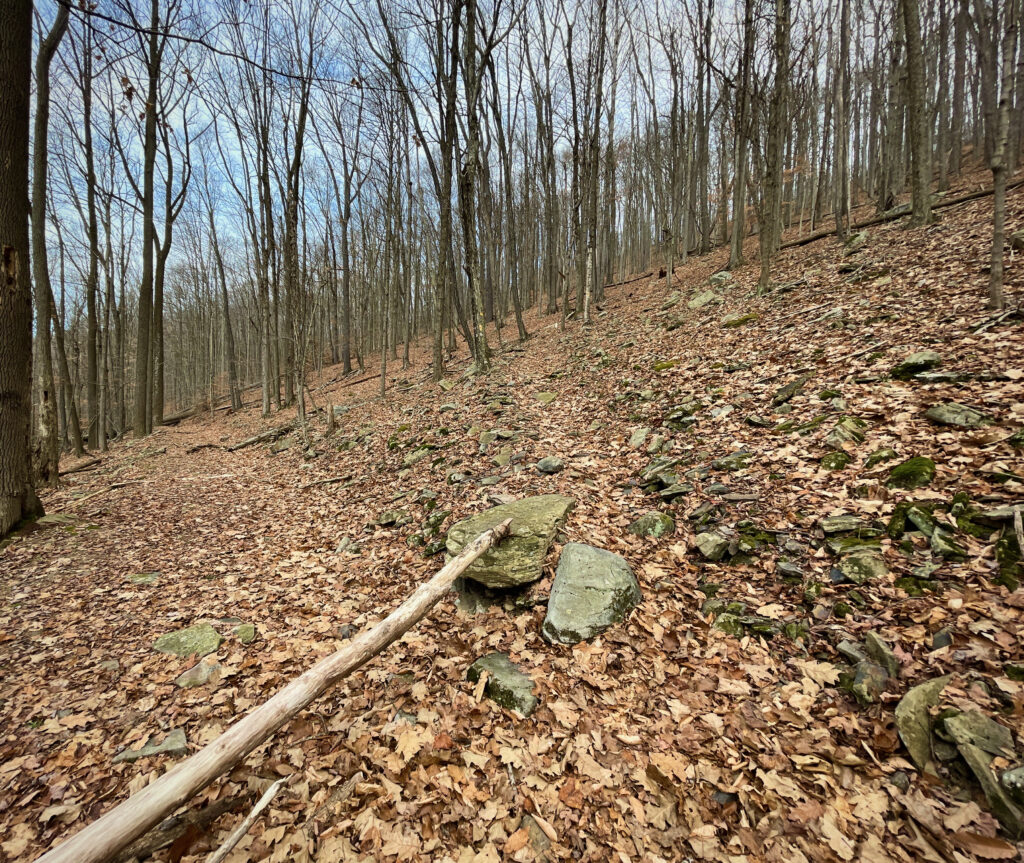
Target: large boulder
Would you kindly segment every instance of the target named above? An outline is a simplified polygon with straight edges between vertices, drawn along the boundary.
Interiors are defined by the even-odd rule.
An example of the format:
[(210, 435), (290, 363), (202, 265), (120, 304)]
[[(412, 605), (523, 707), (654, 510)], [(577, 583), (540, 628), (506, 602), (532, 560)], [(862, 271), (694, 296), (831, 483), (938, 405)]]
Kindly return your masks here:
[(526, 584), (540, 579), (547, 552), (567, 514), (576, 502), (570, 497), (552, 494), (525, 498), (490, 509), (455, 524), (447, 534), (446, 549), (450, 556), (455, 556), (470, 542), (482, 533), (508, 519), (512, 520), (509, 536), (496, 547), (489, 549), (465, 571), (463, 576), (491, 588), (506, 588)]
[(628, 563), (619, 555), (584, 544), (570, 543), (563, 548), (550, 596), (546, 616), (542, 626), (542, 634), (550, 642), (573, 644), (593, 637), (623, 619), (642, 598), (638, 583)]

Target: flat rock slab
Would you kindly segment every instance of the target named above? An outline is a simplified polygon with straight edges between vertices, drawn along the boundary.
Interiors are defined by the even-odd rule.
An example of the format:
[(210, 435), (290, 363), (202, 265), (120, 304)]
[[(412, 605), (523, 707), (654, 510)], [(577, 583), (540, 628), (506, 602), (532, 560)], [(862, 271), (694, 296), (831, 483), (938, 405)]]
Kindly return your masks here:
[(647, 536), (657, 538), (675, 532), (675, 521), (670, 515), (656, 511), (651, 511), (641, 516), (628, 526), (629, 533), (639, 536)]
[(187, 754), (187, 743), (184, 729), (174, 729), (165, 738), (160, 744), (150, 743), (138, 749), (132, 750), (124, 750), (113, 758), (113, 763), (131, 763), (143, 758), (161, 755), (181, 756)]
[(201, 657), (216, 652), (224, 638), (209, 624), (203, 623), (160, 636), (153, 644), (153, 649), (159, 652), (184, 657), (195, 655)]
[(938, 703), (939, 695), (950, 680), (950, 676), (943, 676), (918, 685), (909, 690), (900, 701), (895, 710), (895, 719), (899, 735), (910, 754), (913, 761), (919, 770), (935, 773), (931, 756), (931, 718), (930, 709)]
[(465, 571), (464, 577), (493, 588), (514, 587), (541, 579), (545, 558), (559, 528), (576, 501), (570, 497), (552, 494), (530, 497), (497, 506), (462, 521), (452, 526), (447, 535), (446, 548), (449, 555), (455, 556), (470, 542), (484, 532), (508, 518), (512, 519), (509, 536), (496, 547), (488, 550)]
[(223, 667), (218, 663), (200, 662), (180, 675), (175, 681), (176, 686), (185, 689), (199, 687), (220, 679), (220, 673)]
[(980, 428), (991, 423), (991, 419), (976, 409), (954, 402), (934, 405), (925, 412), (925, 416), (934, 423), (940, 425), (966, 429)]
[(580, 543), (569, 543), (563, 548), (553, 583), (546, 616), (542, 626), (542, 634), (548, 641), (566, 644), (574, 644), (593, 637), (616, 623), (621, 622), (632, 608), (643, 598), (637, 581), (628, 563), (622, 557), (611, 552)]
[(519, 667), (512, 663), (507, 653), (496, 652), (477, 659), (467, 670), (467, 678), (474, 683), (479, 681), (484, 671), (488, 674), (485, 689), (487, 696), (501, 706), (514, 711), (523, 716), (528, 716), (536, 707), (538, 700), (533, 694), (535, 684)]

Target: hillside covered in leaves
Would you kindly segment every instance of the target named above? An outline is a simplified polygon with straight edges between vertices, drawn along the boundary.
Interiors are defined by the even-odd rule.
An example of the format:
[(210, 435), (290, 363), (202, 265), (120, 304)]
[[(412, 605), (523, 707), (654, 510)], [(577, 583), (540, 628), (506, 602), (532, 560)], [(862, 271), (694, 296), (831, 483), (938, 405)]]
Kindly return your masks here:
[[(49, 514), (0, 546), (0, 857), (29, 861), (201, 747), (290, 679), (383, 616), (440, 566), (450, 528), (487, 509), (544, 494), (569, 497), (538, 579), (518, 590), (464, 588), (143, 841), (135, 857), (196, 862), (216, 848), (275, 779), (287, 782), (229, 861), (498, 860), (953, 861), (1021, 859), (1024, 834), (1024, 602), (1020, 512), (1024, 502), (1024, 345), (1017, 260), (1007, 267), (1008, 312), (984, 311), (991, 200), (983, 198), (943, 210), (936, 224), (910, 231), (899, 221), (785, 250), (773, 268), (774, 290), (759, 297), (755, 265), (723, 274), (727, 249), (687, 261), (669, 286), (656, 272), (610, 288), (589, 329), (553, 316), (527, 316), (531, 339), (498, 348), (490, 376), (463, 376), (470, 358), (456, 357), (440, 387), (429, 380), (429, 344), (392, 377), (383, 403), (375, 379), (354, 384), (333, 367), (311, 389), (317, 411), (303, 430), (290, 412), (262, 421), (258, 404), (187, 419), (138, 442), (123, 442), (43, 498)], [(560, 549), (571, 542), (618, 554), (633, 572), (641, 595), (623, 620), (571, 646), (543, 636)], [(495, 696), (503, 673), (528, 677), (524, 701)], [(1008, 195), (1008, 226), (1024, 222), (1024, 188)], [(495, 652), (508, 656), (485, 675), (470, 666)], [(260, 433), (263, 443), (231, 449)]]

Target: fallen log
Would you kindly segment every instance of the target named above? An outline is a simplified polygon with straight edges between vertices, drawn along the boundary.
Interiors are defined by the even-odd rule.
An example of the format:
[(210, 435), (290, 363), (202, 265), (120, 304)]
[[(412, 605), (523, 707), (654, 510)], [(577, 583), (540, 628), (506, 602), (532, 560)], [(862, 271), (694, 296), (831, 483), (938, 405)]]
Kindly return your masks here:
[(272, 441), (276, 440), (294, 429), (294, 424), (289, 424), (284, 426), (278, 427), (243, 440), (226, 448), (230, 453), (250, 446)]
[[(911, 209), (897, 208), (856, 223), (850, 226), (850, 230), (859, 230), (864, 228), (897, 220), (911, 215)], [(930, 208), (934, 211), (950, 207), (993, 194), (993, 188), (987, 188), (950, 199), (937, 200)], [(835, 228), (816, 231), (801, 238), (782, 243), (779, 248), (781, 250), (805, 245), (820, 239), (836, 235)], [(1024, 184), (1024, 179), (1006, 185), (1007, 191)]]
[(59, 475), (62, 476), (73, 474), (82, 471), (88, 470), (97, 466), (101, 463), (101, 459), (97, 458), (93, 458), (89, 460), (64, 470), (60, 470)]
[(474, 560), (509, 534), (510, 519), (478, 536), (427, 582), (420, 585), (400, 606), (377, 625), (362, 632), (340, 649), (316, 664), (195, 754), (38, 859), (38, 863), (104, 863), (245, 757), (335, 683), (363, 665), (410, 629), (449, 591), (455, 581)]

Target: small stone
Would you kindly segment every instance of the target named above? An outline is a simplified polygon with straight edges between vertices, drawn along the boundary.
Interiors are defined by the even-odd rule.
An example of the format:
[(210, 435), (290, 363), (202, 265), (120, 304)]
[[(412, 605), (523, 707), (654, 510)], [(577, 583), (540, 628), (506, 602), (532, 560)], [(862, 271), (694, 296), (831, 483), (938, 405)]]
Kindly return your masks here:
[(655, 435), (651, 438), (646, 450), (648, 454), (655, 454), (661, 451), (666, 442), (666, 438), (662, 435)]
[(706, 559), (712, 561), (720, 561), (727, 551), (729, 546), (729, 541), (721, 535), (715, 532), (702, 532), (696, 536), (694, 541), (697, 548), (701, 555)]
[(563, 470), (565, 465), (561, 458), (554, 456), (546, 456), (536, 463), (536, 467), (539, 472), (545, 474), (554, 474)]
[(113, 758), (113, 763), (131, 763), (143, 758), (164, 754), (174, 756), (187, 755), (187, 743), (184, 729), (173, 729), (160, 744), (150, 743), (136, 750), (124, 750)]
[(948, 426), (965, 429), (973, 429), (982, 427), (991, 423), (991, 419), (976, 409), (954, 402), (950, 402), (933, 406), (924, 413), (927, 418), (938, 425)]
[(905, 793), (910, 790), (910, 779), (908, 775), (905, 771), (899, 770), (890, 775), (887, 781), (902, 792)]
[(718, 615), (712, 625), (713, 629), (720, 631), (738, 638), (744, 634), (744, 628), (738, 616), (731, 613), (726, 612)]
[(965, 548), (953, 540), (952, 536), (944, 530), (936, 529), (932, 534), (930, 540), (930, 547), (933, 553), (941, 557), (962, 559), (967, 557), (967, 552)]
[(934, 651), (953, 646), (953, 639), (951, 631), (948, 627), (944, 627), (933, 634), (931, 641), (931, 650)]
[(233, 633), (243, 645), (247, 645), (253, 642), (256, 637), (256, 629), (253, 623), (244, 623), (234, 627)]
[(811, 377), (808, 373), (801, 376), (777, 390), (772, 399), (772, 404), (777, 407), (787, 402), (800, 392)]
[(945, 717), (942, 728), (957, 745), (968, 744), (975, 746), (992, 755), (1012, 756), (1014, 749), (1013, 735), (1009, 729), (977, 710), (972, 710)]
[(129, 575), (129, 579), (133, 584), (142, 585), (150, 585), (156, 582), (160, 574), (159, 572), (151, 572), (137, 573)]
[(834, 451), (823, 457), (820, 462), (822, 469), (829, 471), (836, 471), (845, 469), (851, 463), (851, 456), (847, 453), (843, 451)]
[(688, 306), (689, 310), (696, 310), (713, 303), (718, 303), (722, 300), (714, 291), (709, 289), (702, 292), (689, 301)]
[(836, 450), (842, 450), (844, 444), (849, 443), (859, 444), (864, 441), (864, 431), (867, 427), (867, 423), (855, 417), (842, 417), (826, 438), (825, 445)]
[(533, 694), (535, 684), (520, 668), (511, 662), (508, 653), (496, 652), (477, 659), (467, 670), (467, 678), (474, 683), (478, 682), (483, 672), (488, 674), (485, 690), (487, 696), (501, 706), (514, 711), (523, 716), (529, 716), (538, 704), (538, 699)]
[(118, 660), (114, 659), (108, 659), (110, 660), (105, 660), (97, 664), (97, 670), (110, 674), (118, 674), (120, 671), (120, 664)]
[(858, 517), (850, 515), (840, 515), (822, 518), (819, 523), (820, 527), (826, 535), (855, 532), (860, 530), (866, 526), (863, 520)]
[(641, 427), (634, 430), (629, 439), (629, 446), (632, 448), (639, 448), (643, 446), (650, 432), (650, 429)]
[(903, 462), (892, 469), (887, 484), (891, 488), (899, 488), (911, 490), (929, 485), (935, 477), (935, 462), (929, 458), (921, 456), (915, 456)]
[(403, 460), (403, 467), (408, 468), (417, 464), (428, 456), (434, 447), (420, 447), (407, 454)]
[(859, 702), (863, 705), (873, 704), (885, 690), (888, 677), (886, 670), (881, 666), (869, 661), (858, 663), (854, 679), (851, 687), (851, 691)]
[(547, 405), (554, 401), (557, 397), (557, 393), (551, 392), (540, 392), (535, 395), (535, 397), (542, 405)]
[(202, 686), (213, 680), (219, 679), (219, 675), (222, 667), (219, 663), (200, 662), (180, 675), (175, 681), (176, 685), (180, 688), (187, 689)]
[(711, 275), (708, 280), (709, 284), (716, 287), (727, 285), (733, 281), (733, 277), (730, 272), (723, 270), (724, 271), (719, 271)]
[(638, 536), (647, 536), (655, 538), (659, 538), (667, 534), (672, 534), (675, 530), (675, 522), (672, 517), (664, 513), (654, 511), (643, 514), (628, 527), (629, 532)]
[(673, 291), (661, 305), (661, 310), (666, 311), (676, 306), (682, 300), (682, 295), (677, 291)]
[(992, 756), (979, 747), (966, 743), (957, 747), (961, 755), (981, 785), (990, 809), (1006, 832), (1015, 838), (1024, 837), (1024, 813), (1013, 801), (995, 777), (991, 768)]
[(756, 312), (751, 312), (747, 313), (732, 313), (722, 318), (721, 325), (724, 328), (736, 328), (748, 323), (758, 320), (759, 316)]
[(873, 631), (868, 631), (865, 636), (865, 644), (869, 657), (884, 668), (889, 676), (895, 678), (899, 677), (900, 671), (900, 665), (894, 653), (887, 643)]
[(858, 643), (847, 640), (843, 640), (838, 644), (836, 648), (840, 655), (852, 665), (856, 666), (860, 662), (866, 661), (869, 658)]
[(776, 561), (776, 572), (781, 576), (789, 578), (802, 578), (803, 572), (801, 568), (794, 562), (782, 560)]
[(894, 378), (906, 380), (920, 373), (929, 371), (941, 365), (942, 357), (934, 351), (926, 350), (911, 354), (893, 368), (891, 373)]
[(849, 554), (840, 561), (837, 568), (847, 582), (861, 584), (881, 578), (888, 574), (888, 568), (883, 558), (878, 554), (870, 550), (866, 550)]
[(747, 463), (754, 453), (743, 450), (738, 450), (728, 455), (713, 461), (712, 466), (714, 469), (732, 472), (743, 470), (747, 467)]
[(212, 653), (218, 649), (223, 640), (222, 636), (208, 623), (202, 623), (161, 636), (153, 643), (153, 649), (159, 652), (184, 657), (195, 655), (201, 657)]
[(1021, 806), (1024, 806), (1024, 766), (1004, 771), (1001, 775), (1000, 782), (1003, 788), (1013, 801)]

